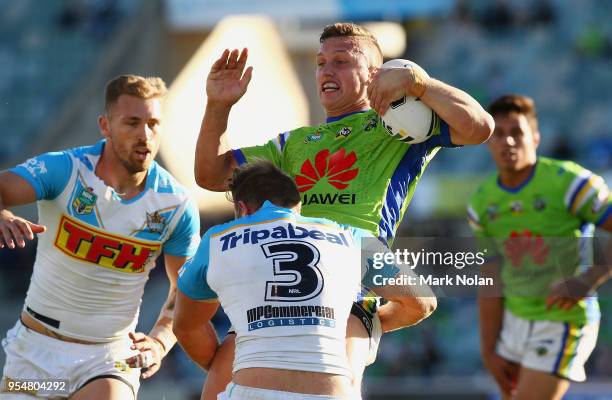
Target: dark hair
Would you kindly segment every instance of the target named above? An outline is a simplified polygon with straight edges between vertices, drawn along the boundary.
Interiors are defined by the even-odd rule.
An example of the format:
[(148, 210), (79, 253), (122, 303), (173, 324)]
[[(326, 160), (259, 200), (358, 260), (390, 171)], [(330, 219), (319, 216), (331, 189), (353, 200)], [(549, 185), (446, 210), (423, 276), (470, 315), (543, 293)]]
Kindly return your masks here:
[(235, 169), (229, 186), (230, 200), (234, 202), (242, 201), (254, 209), (259, 209), (266, 200), (271, 202), (280, 207), (291, 208), (300, 203), (300, 195), (294, 180), (271, 163), (263, 160), (256, 160)]
[(338, 22), (325, 27), (319, 39), (322, 44), (326, 39), (336, 37), (352, 37), (365, 42), (375, 49), (375, 55), (376, 59), (370, 60), (371, 64), (375, 66), (379, 66), (382, 64), (383, 56), (380, 46), (376, 37), (366, 28), (351, 22)]
[(167, 90), (165, 82), (160, 77), (145, 77), (134, 75), (122, 75), (114, 78), (107, 83), (105, 91), (105, 108), (108, 112), (109, 107), (116, 102), (121, 95), (130, 95), (147, 100), (153, 98), (165, 96)]
[(500, 97), (491, 102), (488, 107), (488, 112), (494, 117), (497, 115), (506, 115), (512, 113), (516, 113), (525, 115), (534, 132), (538, 130), (538, 124), (535, 104), (533, 99), (529, 97), (515, 94), (509, 94)]

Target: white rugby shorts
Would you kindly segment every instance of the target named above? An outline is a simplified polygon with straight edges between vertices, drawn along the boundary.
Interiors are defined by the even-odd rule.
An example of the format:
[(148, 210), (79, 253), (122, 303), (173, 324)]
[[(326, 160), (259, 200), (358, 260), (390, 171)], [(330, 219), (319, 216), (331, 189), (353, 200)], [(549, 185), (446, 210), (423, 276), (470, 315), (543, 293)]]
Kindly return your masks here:
[(599, 327), (599, 322), (582, 325), (565, 322), (535, 320), (535, 321), (526, 320), (516, 316), (507, 309), (504, 313), (502, 330), (496, 346), (496, 351), (501, 357), (527, 368), (548, 373), (572, 381), (581, 382), (586, 379), (584, 365), (594, 348), (596, 343)]
[(22, 399), (24, 395), (7, 393), (5, 389), (7, 379), (18, 380), (32, 379), (41, 380), (67, 380), (67, 394), (38, 393), (37, 398), (65, 398), (74, 393), (94, 378), (102, 376), (112, 377), (122, 381), (132, 388), (135, 399), (139, 388), (140, 368), (132, 369), (125, 363), (126, 359), (139, 353), (129, 348), (133, 342), (127, 337), (113, 342), (98, 344), (81, 344), (66, 342), (43, 335), (25, 327), (19, 320), (14, 327), (7, 332), (6, 338), (2, 340), (2, 346), (6, 355), (6, 359), (0, 389), (0, 399)]

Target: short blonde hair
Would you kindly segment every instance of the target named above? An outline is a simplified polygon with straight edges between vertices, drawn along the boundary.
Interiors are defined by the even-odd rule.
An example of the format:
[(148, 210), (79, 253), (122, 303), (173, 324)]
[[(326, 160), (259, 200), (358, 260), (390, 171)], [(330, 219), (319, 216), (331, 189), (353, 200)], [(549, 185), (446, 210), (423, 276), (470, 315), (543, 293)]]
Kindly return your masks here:
[(383, 59), (383, 54), (377, 39), (372, 32), (371, 32), (364, 27), (351, 22), (339, 22), (326, 26), (320, 36), (320, 43), (322, 43), (329, 38), (340, 37), (351, 37), (364, 42), (369, 45), (372, 50), (374, 50), (374, 58), (370, 61), (373, 66), (381, 66)]
[(134, 75), (122, 75), (112, 79), (107, 83), (105, 91), (105, 108), (108, 112), (110, 106), (115, 103), (121, 95), (130, 95), (147, 100), (152, 98), (163, 97), (167, 91), (166, 83), (159, 77), (145, 77)]

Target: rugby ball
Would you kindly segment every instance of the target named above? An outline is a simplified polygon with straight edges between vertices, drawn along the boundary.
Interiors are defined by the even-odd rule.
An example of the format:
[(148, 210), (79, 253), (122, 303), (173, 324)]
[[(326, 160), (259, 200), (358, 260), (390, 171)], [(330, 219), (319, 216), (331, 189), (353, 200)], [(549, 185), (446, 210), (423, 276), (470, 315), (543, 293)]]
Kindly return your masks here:
[[(405, 96), (392, 102), (389, 108), (381, 118), (383, 126), (390, 135), (401, 141), (412, 144), (420, 143), (426, 140), (431, 136), (439, 122), (439, 118), (435, 112), (418, 98), (411, 96)], [(383, 64), (381, 68), (418, 68), (423, 74), (427, 75), (425, 71), (415, 63), (411, 61), (403, 59), (393, 59)]]

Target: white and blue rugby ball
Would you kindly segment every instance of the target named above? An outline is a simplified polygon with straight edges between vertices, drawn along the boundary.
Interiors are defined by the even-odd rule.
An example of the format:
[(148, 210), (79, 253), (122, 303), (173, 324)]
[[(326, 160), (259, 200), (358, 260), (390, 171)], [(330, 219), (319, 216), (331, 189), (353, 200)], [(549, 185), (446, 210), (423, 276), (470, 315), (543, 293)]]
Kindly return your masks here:
[[(418, 98), (411, 96), (405, 96), (392, 102), (389, 108), (381, 118), (383, 126), (390, 135), (401, 141), (412, 144), (420, 143), (428, 139), (433, 133), (436, 127), (439, 123), (439, 117), (431, 108), (426, 105)], [(417, 68), (426, 74), (424, 70), (414, 62), (403, 59), (393, 59), (383, 64), (381, 68)]]

